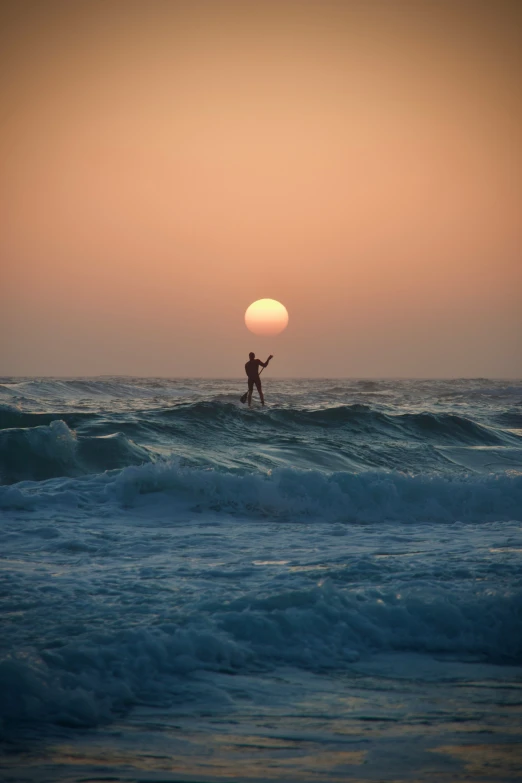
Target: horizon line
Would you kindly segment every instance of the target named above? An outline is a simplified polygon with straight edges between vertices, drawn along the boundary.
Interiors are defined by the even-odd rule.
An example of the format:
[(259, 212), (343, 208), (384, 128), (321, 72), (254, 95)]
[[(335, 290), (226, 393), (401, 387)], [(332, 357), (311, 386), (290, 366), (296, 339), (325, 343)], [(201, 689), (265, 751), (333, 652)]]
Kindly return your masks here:
[[(369, 376), (339, 376), (329, 375), (319, 376), (294, 375), (290, 376), (266, 376), (267, 379), (276, 380), (326, 380), (397, 381), (401, 380), (422, 381), (446, 381), (469, 380), (516, 381), (522, 381), (522, 376), (487, 376), (475, 375), (453, 376), (379, 376), (375, 375)], [(51, 375), (31, 374), (18, 375), (12, 374), (0, 375), (0, 383), (8, 379), (56, 379), (63, 380), (88, 378), (93, 379), (116, 378), (137, 379), (155, 379), (159, 378), (167, 380), (187, 380), (230, 381), (243, 380), (243, 376), (214, 376), (182, 375), (178, 376), (157, 374), (151, 375), (132, 374), (128, 373), (120, 374), (103, 373), (94, 375), (84, 374), (79, 375), (73, 374), (69, 375), (55, 374)]]

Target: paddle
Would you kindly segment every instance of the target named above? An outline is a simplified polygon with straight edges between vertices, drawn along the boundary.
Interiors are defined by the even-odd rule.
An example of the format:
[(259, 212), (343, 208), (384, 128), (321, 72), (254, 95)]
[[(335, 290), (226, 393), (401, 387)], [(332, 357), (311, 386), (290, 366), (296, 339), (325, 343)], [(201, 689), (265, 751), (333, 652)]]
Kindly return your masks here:
[[(248, 395), (248, 391), (247, 390), (240, 398), (240, 402), (243, 404), (245, 404), (247, 400)], [(263, 366), (259, 372), (259, 374), (260, 376), (263, 371), (264, 367)]]

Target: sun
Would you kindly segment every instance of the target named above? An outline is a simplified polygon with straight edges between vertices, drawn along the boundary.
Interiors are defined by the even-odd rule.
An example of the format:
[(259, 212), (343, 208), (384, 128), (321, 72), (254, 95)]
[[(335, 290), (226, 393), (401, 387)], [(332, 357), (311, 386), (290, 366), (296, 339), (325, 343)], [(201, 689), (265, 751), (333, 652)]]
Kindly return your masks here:
[(248, 329), (256, 335), (267, 336), (273, 336), (279, 334), (287, 327), (289, 318), (288, 313), (284, 305), (277, 301), (272, 299), (260, 299), (251, 304), (247, 309), (245, 313), (245, 323)]

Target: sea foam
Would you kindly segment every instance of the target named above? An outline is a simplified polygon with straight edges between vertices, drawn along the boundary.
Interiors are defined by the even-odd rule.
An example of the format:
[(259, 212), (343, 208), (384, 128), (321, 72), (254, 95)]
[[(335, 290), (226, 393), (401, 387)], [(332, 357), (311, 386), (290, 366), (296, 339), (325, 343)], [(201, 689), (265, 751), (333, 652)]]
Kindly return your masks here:
[(391, 471), (345, 472), (327, 473), (320, 471), (285, 468), (265, 472), (239, 473), (220, 470), (185, 467), (179, 462), (167, 461), (126, 468), (77, 480), (19, 483), (16, 488), (0, 487), (0, 507), (24, 506), (29, 509), (48, 504), (50, 496), (55, 503), (61, 495), (69, 497), (81, 496), (83, 502), (100, 503), (114, 502), (124, 506), (133, 505), (140, 496), (155, 493), (166, 493), (174, 503), (188, 507), (260, 516), (283, 520), (316, 517), (322, 520), (359, 523), (381, 521), (430, 521), (435, 522), (520, 520), (522, 516), (522, 473), (481, 476), (474, 475), (451, 477), (403, 474)]

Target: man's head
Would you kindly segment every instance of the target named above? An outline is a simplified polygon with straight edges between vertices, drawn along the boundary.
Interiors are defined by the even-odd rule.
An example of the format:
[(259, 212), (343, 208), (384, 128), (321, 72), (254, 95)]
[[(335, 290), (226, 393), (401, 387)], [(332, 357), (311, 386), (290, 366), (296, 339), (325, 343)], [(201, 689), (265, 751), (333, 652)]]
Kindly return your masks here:
[(249, 359), (252, 360), (255, 358), (255, 354), (254, 352), (250, 352), (249, 355)]

